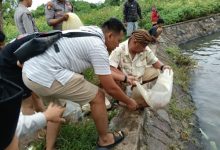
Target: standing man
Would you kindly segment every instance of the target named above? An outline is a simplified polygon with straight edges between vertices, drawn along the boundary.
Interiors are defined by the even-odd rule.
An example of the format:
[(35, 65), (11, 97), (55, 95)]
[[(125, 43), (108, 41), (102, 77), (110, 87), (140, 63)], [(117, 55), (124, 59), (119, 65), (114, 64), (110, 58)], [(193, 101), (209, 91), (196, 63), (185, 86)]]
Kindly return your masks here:
[(20, 34), (31, 33), (38, 32), (38, 30), (35, 23), (34, 18), (33, 19), (31, 12), (26, 8), (31, 7), (32, 3), (32, 0), (19, 0), (19, 4), (15, 11), (14, 17), (15, 23), (17, 27)]
[(73, 12), (73, 7), (71, 3), (67, 0), (52, 0), (46, 4), (45, 10), (45, 14), (48, 25), (53, 27), (54, 30), (62, 30), (62, 25), (63, 21), (67, 21), (69, 16), (68, 15), (67, 13), (69, 12)]
[[(27, 87), (28, 87), (38, 94), (44, 101), (59, 101), (59, 99), (67, 99), (83, 105), (90, 102), (91, 113), (94, 120), (99, 137), (97, 143), (97, 149), (110, 148), (123, 140), (124, 136), (123, 132), (111, 133), (108, 132), (108, 125), (107, 112), (105, 104), (105, 97), (104, 92), (95, 85), (87, 81), (81, 73), (86, 69), (92, 66), (96, 75), (98, 75), (100, 82), (107, 93), (113, 97), (127, 104), (128, 108), (132, 110), (136, 110), (138, 106), (134, 100), (125, 95), (112, 78), (109, 62), (109, 52), (117, 47), (123, 38), (124, 32), (124, 25), (117, 19), (111, 18), (102, 25), (102, 29), (94, 26), (81, 27), (79, 31), (93, 34), (93, 36), (74, 38), (70, 38), (64, 37), (57, 41), (59, 51), (56, 51), (52, 45), (44, 54), (32, 58), (25, 62), (23, 68), (23, 80)], [(56, 137), (58, 133), (59, 125), (48, 121), (47, 132), (47, 150), (51, 150), (54, 148), (55, 140), (51, 137)]]
[(138, 29), (138, 20), (139, 18), (142, 19), (141, 10), (141, 9), (137, 1), (135, 0), (127, 0), (124, 4), (124, 8), (123, 12), (124, 18), (124, 22), (127, 26), (127, 36), (130, 37), (132, 32)]

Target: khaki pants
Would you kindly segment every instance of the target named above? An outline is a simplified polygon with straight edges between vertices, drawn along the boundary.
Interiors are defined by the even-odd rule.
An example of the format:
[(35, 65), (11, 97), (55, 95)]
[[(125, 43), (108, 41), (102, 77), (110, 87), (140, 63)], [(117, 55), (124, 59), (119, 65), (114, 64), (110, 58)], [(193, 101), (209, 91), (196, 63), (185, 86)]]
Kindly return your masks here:
[[(142, 78), (142, 82), (148, 81), (153, 79), (157, 77), (159, 77), (157, 76), (161, 73), (160, 72), (159, 70), (152, 67), (150, 67), (146, 69), (144, 74)], [(145, 104), (145, 100), (144, 99), (138, 90), (137, 87), (134, 87), (132, 90), (131, 98), (132, 98), (138, 102), (138, 104)], [(156, 82), (156, 79), (152, 81), (144, 84), (143, 87), (144, 85), (145, 89), (149, 89), (153, 87), (153, 86)]]
[(23, 80), (26, 86), (29, 88), (42, 98), (43, 101), (47, 103), (52, 102), (50, 101), (60, 104), (62, 104), (62, 102), (60, 102), (60, 99), (67, 99), (77, 103), (81, 105), (81, 106), (89, 102), (94, 99), (98, 91), (98, 87), (95, 85), (94, 85), (86, 80), (84, 78), (82, 75), (78, 74), (75, 73), (71, 79), (64, 85), (55, 80), (50, 88), (48, 88), (30, 80), (27, 78), (26, 74), (23, 74)]

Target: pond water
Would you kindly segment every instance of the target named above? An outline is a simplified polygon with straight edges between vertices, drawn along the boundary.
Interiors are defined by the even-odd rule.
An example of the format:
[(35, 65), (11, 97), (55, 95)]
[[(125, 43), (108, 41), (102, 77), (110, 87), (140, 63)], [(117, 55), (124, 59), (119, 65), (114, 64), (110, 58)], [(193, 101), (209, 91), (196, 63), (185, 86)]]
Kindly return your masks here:
[(192, 97), (197, 109), (196, 113), (199, 119), (200, 128), (206, 133), (209, 138), (208, 141), (203, 137), (207, 149), (211, 149), (209, 142), (213, 140), (216, 144), (218, 149), (220, 149), (220, 32), (212, 35), (195, 40), (180, 46), (183, 51), (189, 54), (197, 61), (198, 65), (191, 73), (191, 83), (190, 90)]

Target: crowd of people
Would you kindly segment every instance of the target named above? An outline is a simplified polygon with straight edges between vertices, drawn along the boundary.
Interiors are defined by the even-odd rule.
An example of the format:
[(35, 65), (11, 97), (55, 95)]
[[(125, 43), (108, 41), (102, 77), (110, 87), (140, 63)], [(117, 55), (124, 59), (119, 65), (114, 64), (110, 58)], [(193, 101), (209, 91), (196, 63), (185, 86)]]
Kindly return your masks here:
[[(9, 150), (14, 150), (18, 149), (18, 138), (35, 131), (46, 126), (46, 150), (54, 150), (55, 144), (61, 123), (66, 120), (61, 116), (65, 110), (65, 104), (59, 100), (69, 100), (82, 105), (90, 105), (91, 114), (96, 126), (98, 134), (97, 149), (110, 149), (123, 140), (125, 136), (123, 131), (118, 131), (108, 132), (108, 125), (107, 111), (105, 103), (105, 94), (108, 94), (132, 111), (148, 106), (136, 88), (135, 81), (146, 84), (151, 88), (160, 73), (167, 69), (171, 69), (169, 65), (164, 65), (156, 56), (156, 51), (159, 37), (162, 32), (164, 21), (158, 13), (154, 5), (152, 9), (152, 28), (148, 31), (144, 29), (139, 29), (138, 24), (139, 19), (142, 19), (141, 8), (136, 0), (127, 0), (124, 4), (124, 8), (123, 12), (124, 18), (123, 22), (116, 18), (111, 18), (102, 23), (102, 27), (92, 26), (82, 26), (76, 30), (71, 30), (62, 31), (62, 33), (76, 32), (83, 32), (93, 34), (87, 36), (74, 38), (62, 37), (56, 42), (56, 46), (51, 46), (42, 54), (28, 60), (23, 63), (19, 62), (14, 53), (22, 44), (31, 39), (35, 33), (40, 32), (31, 13), (28, 9), (32, 4), (32, 0), (19, 0), (19, 4), (15, 11), (14, 20), (20, 35), (9, 43), (5, 44), (5, 36), (3, 32), (0, 32), (0, 61), (1, 77), (13, 82), (23, 88), (23, 93), (21, 111), (15, 135), (11, 143), (6, 149)], [(45, 5), (45, 17), (49, 26), (52, 26), (53, 30), (62, 30), (62, 24), (69, 19), (68, 12), (74, 12), (74, 6), (67, 0), (52, 0)], [(98, 77), (102, 86), (101, 88), (93, 84), (85, 79), (82, 72), (92, 67), (94, 72)], [(122, 41), (126, 32), (127, 40)], [(130, 95), (125, 91), (131, 91)]]

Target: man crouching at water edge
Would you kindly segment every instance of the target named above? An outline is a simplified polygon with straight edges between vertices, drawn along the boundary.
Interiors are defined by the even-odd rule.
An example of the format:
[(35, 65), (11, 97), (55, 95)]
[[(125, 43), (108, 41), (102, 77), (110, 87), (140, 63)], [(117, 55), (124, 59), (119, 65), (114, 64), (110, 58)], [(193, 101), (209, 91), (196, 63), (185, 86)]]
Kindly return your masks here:
[[(142, 29), (137, 29), (139, 30), (134, 31), (129, 39), (120, 44), (111, 54), (110, 57), (110, 64), (113, 78), (118, 81), (124, 82), (133, 86), (127, 86), (127, 91), (130, 91), (130, 96), (136, 100), (140, 106), (144, 107), (148, 106), (146, 102), (144, 100), (140, 93), (137, 89), (134, 84), (135, 84), (134, 81), (137, 80), (143, 84), (146, 83), (149, 83), (156, 80), (160, 72), (160, 70), (162, 71), (165, 69), (171, 69), (170, 66), (165, 65), (161, 63), (148, 46), (149, 43), (154, 42), (154, 40), (147, 31)], [(153, 84), (148, 84), (146, 88), (151, 88)]]
[[(138, 107), (136, 101), (126, 96), (120, 88), (115, 82), (112, 77), (110, 68), (108, 50), (109, 52), (117, 47), (123, 38), (125, 30), (123, 24), (118, 19), (112, 18), (102, 24), (101, 29), (95, 26), (85, 26), (75, 31), (88, 32), (93, 34), (96, 36), (91, 36), (75, 38), (68, 38), (64, 37), (58, 40), (57, 44), (60, 50), (59, 51), (55, 51), (54, 47), (50, 47), (46, 52), (25, 62), (23, 68), (23, 79), (25, 84), (36, 93), (45, 101), (54, 101), (58, 102), (59, 99), (67, 99), (83, 105), (90, 102), (92, 116), (94, 120), (99, 137), (97, 144), (97, 149), (106, 148), (111, 148), (123, 140), (124, 136), (122, 131), (110, 133), (108, 131), (108, 124), (107, 113), (105, 105), (105, 97), (103, 92), (96, 86), (84, 79), (84, 76), (80, 74), (86, 69), (90, 67), (94, 68), (95, 73), (98, 77), (104, 89), (113, 97), (125, 103), (130, 110), (136, 110)], [(53, 150), (55, 143), (55, 139), (51, 138), (57, 136), (60, 125), (50, 122), (49, 121), (47, 131), (47, 150)]]

